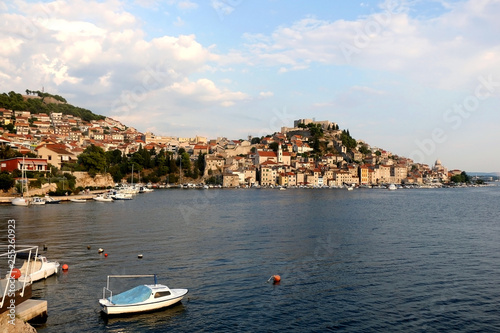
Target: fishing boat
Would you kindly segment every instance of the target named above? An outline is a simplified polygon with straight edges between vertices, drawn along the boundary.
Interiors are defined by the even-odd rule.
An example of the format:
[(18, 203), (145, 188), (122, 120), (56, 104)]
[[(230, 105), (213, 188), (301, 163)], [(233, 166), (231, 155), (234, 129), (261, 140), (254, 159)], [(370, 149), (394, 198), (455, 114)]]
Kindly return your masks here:
[[(173, 305), (177, 303), (188, 293), (188, 289), (171, 289), (165, 285), (157, 283), (156, 273), (152, 275), (111, 275), (107, 276), (107, 285), (103, 289), (103, 297), (99, 301), (103, 312), (108, 315), (115, 315), (153, 311)], [(140, 285), (118, 294), (114, 295), (110, 288), (110, 278), (141, 278), (144, 277), (154, 277), (154, 284), (146, 284)]]

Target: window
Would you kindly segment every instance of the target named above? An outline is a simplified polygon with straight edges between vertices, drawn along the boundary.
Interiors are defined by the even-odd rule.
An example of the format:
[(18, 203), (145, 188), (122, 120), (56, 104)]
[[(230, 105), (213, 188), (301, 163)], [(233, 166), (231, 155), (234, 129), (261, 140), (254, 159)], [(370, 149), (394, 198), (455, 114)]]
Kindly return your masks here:
[(168, 296), (171, 294), (170, 291), (164, 291), (162, 292), (156, 292), (154, 296), (156, 298)]
[(49, 160), (52, 160), (52, 156), (50, 155), (49, 154), (47, 159)]

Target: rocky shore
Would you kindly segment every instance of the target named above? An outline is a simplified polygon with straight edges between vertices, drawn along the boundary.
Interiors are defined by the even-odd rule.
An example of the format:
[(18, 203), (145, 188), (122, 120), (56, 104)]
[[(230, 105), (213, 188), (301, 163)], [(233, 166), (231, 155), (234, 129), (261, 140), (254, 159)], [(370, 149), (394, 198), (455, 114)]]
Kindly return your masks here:
[(14, 323), (9, 322), (8, 312), (5, 312), (0, 315), (0, 333), (35, 333), (37, 332), (35, 328), (29, 324), (17, 318), (15, 319)]

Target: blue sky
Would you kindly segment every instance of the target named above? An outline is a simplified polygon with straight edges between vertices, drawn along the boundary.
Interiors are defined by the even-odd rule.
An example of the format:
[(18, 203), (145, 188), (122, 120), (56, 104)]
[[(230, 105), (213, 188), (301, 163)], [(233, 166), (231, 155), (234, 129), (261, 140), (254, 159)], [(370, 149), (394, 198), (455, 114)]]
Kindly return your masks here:
[(499, 124), (500, 71), (499, 0), (448, 1), (444, 0), (319, 1), (279, 0), (170, 0), (34, 1), (17, 0), (0, 4), (0, 40), (3, 50), (0, 60), (0, 84), (4, 92), (44, 89), (48, 92), (64, 96), (70, 103), (116, 119), (143, 132), (151, 131), (158, 135), (192, 137), (199, 135), (213, 138), (224, 136), (233, 139), (270, 134), (300, 118), (335, 121), (357, 139), (423, 163), (432, 164), (438, 158), (449, 168), (470, 171), (500, 171), (500, 158), (496, 153)]

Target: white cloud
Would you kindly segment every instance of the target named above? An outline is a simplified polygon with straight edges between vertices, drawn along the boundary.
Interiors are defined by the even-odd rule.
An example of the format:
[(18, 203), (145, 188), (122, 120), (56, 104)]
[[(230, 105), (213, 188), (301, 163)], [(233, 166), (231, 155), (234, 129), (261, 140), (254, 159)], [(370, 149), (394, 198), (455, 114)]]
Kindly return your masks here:
[(247, 55), (252, 63), (270, 66), (278, 66), (280, 73), (310, 68), (311, 63), (334, 65), (345, 65), (373, 70), (396, 72), (410, 77), (422, 83), (445, 89), (467, 86), (479, 73), (500, 72), (500, 49), (495, 32), (500, 30), (500, 22), (497, 18), (500, 13), (500, 2), (495, 0), (478, 1), (470, 0), (455, 4), (440, 16), (426, 19), (412, 17), (409, 3), (401, 3), (398, 8), (390, 7), (391, 0), (383, 5), (379, 12), (350, 21), (343, 20), (331, 21), (319, 20), (313, 17), (304, 18), (289, 26), (280, 26), (270, 35), (256, 34), (247, 34), (243, 36), (247, 41)]
[(263, 98), (267, 98), (275, 96), (274, 95), (274, 93), (270, 91), (266, 91), (264, 92), (265, 91), (259, 93), (259, 97)]
[(197, 9), (199, 5), (191, 1), (185, 0), (187, 1), (179, 1), (177, 5), (179, 9), (186, 10), (190, 10)]
[[(0, 85), (11, 90), (40, 89), (43, 84), (46, 91), (76, 97), (71, 102), (79, 106), (88, 108), (98, 113), (107, 114), (136, 122), (143, 118), (144, 107), (150, 110), (157, 108), (152, 103), (162, 105), (167, 101), (174, 105), (187, 96), (201, 109), (214, 105), (227, 107), (249, 98), (245, 93), (218, 87), (213, 81), (203, 77), (193, 82), (188, 79), (189, 75), (206, 73), (211, 68), (210, 63), (220, 58), (210, 50), (215, 46), (205, 47), (198, 42), (195, 35), (161, 36), (147, 40), (140, 20), (126, 10), (124, 5), (117, 0), (91, 1), (73, 0), (36, 4), (20, 1), (16, 2), (16, 14), (2, 12), (0, 16), (8, 30), (0, 31), (0, 39), (5, 57), (0, 57)], [(196, 9), (197, 5), (189, 1), (179, 1), (174, 4), (185, 10)], [(140, 2), (145, 6), (153, 6), (154, 2)], [(23, 25), (29, 28), (22, 29)]]
[(235, 102), (244, 100), (250, 98), (247, 94), (240, 92), (235, 92), (225, 89), (219, 89), (210, 79), (200, 79), (194, 82), (185, 79), (181, 82), (176, 82), (166, 89), (167, 90), (196, 100), (200, 102), (212, 102), (225, 107), (231, 106), (235, 104)]

